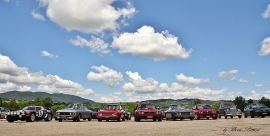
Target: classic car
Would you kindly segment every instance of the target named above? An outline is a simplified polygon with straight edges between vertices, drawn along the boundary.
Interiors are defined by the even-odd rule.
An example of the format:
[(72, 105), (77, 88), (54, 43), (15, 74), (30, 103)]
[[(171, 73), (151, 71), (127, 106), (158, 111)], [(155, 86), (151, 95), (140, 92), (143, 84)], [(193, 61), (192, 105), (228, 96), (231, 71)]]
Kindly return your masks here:
[(209, 105), (205, 104), (199, 104), (195, 105), (192, 109), (195, 113), (195, 119), (200, 119), (204, 118), (208, 119), (210, 118), (214, 119), (217, 119), (217, 114), (216, 110)]
[(241, 110), (236, 108), (236, 105), (232, 102), (223, 102), (220, 104), (220, 108), (218, 110), (218, 118), (221, 118), (221, 116), (224, 116), (226, 120), (228, 116), (232, 118), (235, 116), (239, 116), (237, 117), (240, 118), (242, 117), (242, 112)]
[(167, 110), (165, 114), (166, 120), (167, 120), (171, 119), (175, 121), (177, 119), (183, 120), (184, 119), (188, 119), (193, 120), (195, 118), (195, 114), (193, 110), (186, 109), (185, 106), (186, 105), (180, 104), (172, 104)]
[(251, 118), (254, 118), (255, 116), (259, 116), (263, 118), (266, 116), (270, 116), (270, 108), (263, 104), (259, 103), (251, 103), (253, 104), (249, 104), (245, 106), (244, 111), (244, 117), (247, 118), (247, 116), (251, 116)]
[(4, 107), (0, 107), (0, 119), (4, 119), (6, 115), (7, 111), (8, 112), (10, 111), (8, 109)]
[(128, 109), (124, 109), (125, 111), (125, 119), (127, 120), (131, 120), (131, 114)]
[(80, 103), (76, 103), (74, 104), (69, 104), (65, 109), (57, 110), (55, 113), (55, 118), (60, 122), (62, 122), (62, 120), (71, 120), (79, 122), (81, 119), (91, 121), (92, 117), (92, 113), (93, 111), (88, 109), (86, 105)]
[(97, 114), (100, 109), (98, 108), (91, 108), (89, 109), (93, 111), (92, 115), (92, 119), (97, 119)]
[(123, 121), (125, 121), (125, 112), (120, 104), (107, 104), (104, 108), (103, 110), (98, 111), (98, 115), (97, 118), (100, 123), (103, 120), (109, 121), (111, 120), (115, 120), (119, 122), (122, 120)]
[(159, 120), (157, 121), (162, 121), (162, 112), (153, 104), (137, 104), (136, 108), (135, 106), (134, 116), (134, 120), (137, 122), (138, 122), (142, 119), (150, 119), (154, 121)]
[(166, 112), (168, 108), (161, 108), (160, 110), (162, 113), (162, 119), (166, 118), (165, 115)]
[(22, 121), (26, 120), (28, 122), (33, 122), (35, 121), (44, 119), (46, 121), (51, 121), (52, 119), (53, 114), (44, 108), (45, 107), (39, 106), (27, 106), (20, 110), (16, 111), (10, 111), (6, 113), (6, 119), (8, 122), (12, 122), (20, 120)]

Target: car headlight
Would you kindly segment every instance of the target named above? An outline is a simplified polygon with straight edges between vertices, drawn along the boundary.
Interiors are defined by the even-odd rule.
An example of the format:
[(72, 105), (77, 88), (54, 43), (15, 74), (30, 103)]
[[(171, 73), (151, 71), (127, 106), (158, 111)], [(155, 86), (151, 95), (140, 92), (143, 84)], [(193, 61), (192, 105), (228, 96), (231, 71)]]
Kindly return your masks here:
[(113, 112), (112, 116), (116, 116), (118, 114), (114, 113)]
[(229, 112), (231, 110), (228, 109), (225, 111)]
[(58, 113), (57, 111), (57, 115), (60, 115), (59, 111)]
[(138, 113), (140, 114), (144, 114), (144, 112), (142, 111), (140, 112)]
[(181, 112), (179, 112), (178, 115), (181, 115)]
[(190, 115), (193, 115), (194, 113), (195, 112), (190, 112)]
[(216, 113), (216, 111), (212, 111), (212, 113)]
[(102, 116), (102, 113), (99, 113), (98, 116)]

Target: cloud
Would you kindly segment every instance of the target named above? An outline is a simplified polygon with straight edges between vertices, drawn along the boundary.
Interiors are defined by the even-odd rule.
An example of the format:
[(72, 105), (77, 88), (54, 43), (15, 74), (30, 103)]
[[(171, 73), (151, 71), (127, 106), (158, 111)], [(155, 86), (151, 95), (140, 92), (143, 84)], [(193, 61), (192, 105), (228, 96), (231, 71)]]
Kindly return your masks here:
[(265, 97), (269, 99), (270, 97), (270, 90), (268, 91), (267, 91), (262, 95)]
[(38, 13), (37, 13), (33, 10), (32, 9), (31, 14), (33, 17), (34, 18), (42, 21), (46, 21), (45, 20), (44, 16)]
[(270, 4), (269, 4), (266, 10), (261, 14), (263, 18), (269, 18), (270, 16)]
[(153, 28), (150, 26), (143, 26), (134, 33), (123, 33), (118, 36), (113, 38), (112, 46), (110, 47), (114, 48), (118, 48), (119, 50), (118, 52), (121, 54), (128, 53), (132, 53), (130, 54), (141, 56), (152, 59), (156, 61), (172, 58), (186, 58), (190, 57), (192, 50), (186, 51), (182, 46), (182, 45), (177, 43), (178, 38), (172, 35), (167, 31), (163, 31), (160, 33), (155, 33)]
[(123, 90), (128, 92), (141, 93), (152, 93), (157, 91), (158, 89), (158, 82), (152, 78), (145, 79), (145, 80), (140, 76), (138, 72), (133, 72), (135, 73), (128, 71), (126, 73), (129, 77), (131, 82), (125, 83), (122, 87)]
[(261, 56), (265, 56), (269, 54), (270, 54), (270, 37), (266, 38), (262, 41), (262, 46), (259, 52), (260, 57)]
[(226, 71), (218, 72), (218, 76), (222, 78), (233, 77), (231, 79), (235, 80), (237, 78), (233, 76), (237, 73), (238, 73), (238, 70), (231, 70), (227, 72)]
[(239, 81), (243, 83), (245, 83), (249, 82), (249, 81), (242, 78), (239, 80)]
[(255, 72), (250, 72), (250, 74), (255, 75), (257, 73)]
[(264, 85), (262, 84), (255, 84), (256, 87), (262, 87)]
[(261, 98), (260, 93), (259, 95), (256, 91), (252, 90), (251, 93), (251, 95), (246, 99), (259, 100)]
[(188, 77), (181, 73), (182, 74), (176, 75), (176, 79), (181, 83), (186, 84), (197, 85), (205, 83), (209, 83), (211, 81), (208, 79), (202, 79), (198, 78)]
[(75, 30), (86, 33), (100, 33), (106, 30), (117, 30), (119, 27), (118, 20), (121, 20), (121, 22), (127, 24), (125, 20), (132, 17), (136, 13), (136, 9), (132, 5), (130, 2), (127, 2), (127, 7), (119, 8), (121, 7), (113, 7), (112, 4), (115, 0), (81, 0), (77, 1), (71, 0), (57, 0), (59, 1), (51, 0), (38, 0), (40, 6), (46, 7), (46, 14), (49, 19), (53, 22), (64, 28), (69, 31)]
[(19, 67), (11, 60), (6, 56), (0, 55), (0, 92), (4, 92), (12, 90), (23, 91), (28, 91), (32, 90), (30, 86), (37, 86), (37, 91), (41, 91), (51, 93), (63, 93), (82, 96), (82, 97), (86, 97), (86, 95), (90, 95), (94, 94), (94, 91), (90, 89), (85, 88), (81, 85), (75, 82), (69, 80), (63, 79), (56, 75), (50, 75), (44, 76), (42, 72), (29, 72), (27, 68), (23, 67)]
[(86, 40), (86, 39), (79, 37), (81, 36), (76, 36), (76, 38), (74, 39), (69, 40), (70, 43), (76, 46), (84, 47), (87, 46), (85, 47), (90, 47), (91, 51), (92, 52), (96, 52), (104, 54), (106, 54), (110, 52), (111, 51), (106, 48), (108, 48), (108, 44), (106, 43), (101, 39), (97, 38), (93, 36), (91, 36), (91, 40), (89, 41)]
[(4, 0), (5, 2), (9, 2), (11, 0)]
[(87, 79), (91, 81), (94, 81), (103, 82), (105, 86), (112, 88), (117, 87), (123, 79), (123, 75), (121, 73), (111, 69), (102, 65), (100, 67), (94, 66), (90, 67), (93, 69), (99, 72), (99, 73), (90, 72), (87, 76)]
[(41, 52), (42, 56), (53, 58), (58, 58), (58, 56), (56, 55), (54, 55), (44, 50), (42, 51)]

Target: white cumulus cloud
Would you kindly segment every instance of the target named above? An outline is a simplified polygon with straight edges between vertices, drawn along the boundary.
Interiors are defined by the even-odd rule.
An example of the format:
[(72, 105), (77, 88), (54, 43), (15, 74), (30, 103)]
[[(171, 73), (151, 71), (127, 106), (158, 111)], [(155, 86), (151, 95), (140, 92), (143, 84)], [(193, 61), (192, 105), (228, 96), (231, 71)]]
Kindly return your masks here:
[(136, 10), (129, 1), (125, 4), (128, 6), (122, 8), (120, 7), (113, 7), (112, 4), (115, 0), (38, 0), (40, 6), (46, 7), (46, 14), (49, 19), (53, 22), (64, 28), (69, 31), (74, 30), (87, 33), (100, 33), (106, 30), (117, 30), (119, 27), (118, 20), (121, 20), (121, 22), (126, 24), (125, 19), (130, 18), (136, 13)]
[(45, 21), (45, 19), (43, 15), (35, 12), (33, 9), (31, 12), (31, 14), (33, 17), (33, 18), (43, 21)]
[(185, 75), (181, 73), (182, 74), (176, 75), (176, 79), (181, 83), (186, 84), (197, 85), (205, 83), (209, 83), (211, 81), (208, 79), (203, 79), (191, 77), (185, 76)]
[(178, 38), (170, 34), (169, 33), (168, 31), (164, 31), (160, 33), (155, 33), (154, 29), (150, 26), (143, 26), (134, 33), (128, 33), (126, 32), (121, 34), (117, 37), (113, 38), (112, 46), (110, 47), (114, 48), (118, 48), (119, 50), (118, 52), (121, 54), (128, 53), (132, 53), (130, 54), (141, 56), (155, 60), (155, 61), (162, 60), (170, 58), (186, 58), (190, 57), (192, 50), (186, 51), (186, 49), (182, 47), (182, 45), (177, 43)]
[(270, 37), (267, 37), (269, 38), (265, 38), (262, 42), (262, 45), (260, 50), (259, 53), (260, 56), (265, 56), (269, 54), (270, 54)]
[(269, 18), (270, 16), (270, 4), (269, 4), (266, 10), (261, 14), (263, 18)]
[(53, 58), (58, 58), (58, 56), (56, 55), (54, 55), (44, 50), (42, 51), (41, 52), (42, 56)]
[(247, 83), (249, 81), (242, 78), (239, 80), (239, 81), (243, 83)]
[(90, 67), (93, 69), (99, 72), (100, 73), (89, 72), (88, 76), (87, 74), (87, 79), (91, 81), (94, 81), (103, 82), (105, 86), (107, 86), (113, 88), (118, 86), (123, 79), (123, 75), (121, 73), (111, 69), (102, 65), (100, 67), (94, 66)]
[(237, 78), (233, 76), (237, 73), (238, 73), (238, 70), (231, 70), (227, 72), (226, 71), (218, 72), (218, 76), (222, 78), (231, 77), (233, 78), (231, 79), (233, 79)]
[(89, 47), (91, 50), (91, 52), (96, 52), (104, 54), (106, 54), (110, 52), (111, 51), (106, 48), (108, 48), (108, 44), (103, 41), (102, 39), (94, 37), (95, 36), (91, 36), (91, 40), (87, 41), (86, 39), (79, 37), (81, 36), (76, 36), (76, 38), (74, 39), (69, 40), (71, 44), (72, 44), (76, 46), (85, 47)]
[(262, 87), (264, 85), (262, 84), (255, 84), (256, 87)]

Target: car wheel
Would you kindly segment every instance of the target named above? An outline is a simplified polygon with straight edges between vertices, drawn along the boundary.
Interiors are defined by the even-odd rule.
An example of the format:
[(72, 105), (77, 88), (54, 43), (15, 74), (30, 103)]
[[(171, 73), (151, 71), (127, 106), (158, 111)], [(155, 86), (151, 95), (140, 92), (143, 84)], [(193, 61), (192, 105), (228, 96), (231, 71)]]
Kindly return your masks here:
[(227, 119), (227, 116), (225, 116), (225, 119)]
[(179, 119), (182, 121), (183, 119), (184, 118)]
[(14, 120), (7, 118), (7, 121), (10, 122), (14, 122)]
[(52, 119), (51, 113), (50, 115), (49, 113), (45, 119), (45, 121), (51, 121)]
[(221, 115), (218, 115), (219, 119), (221, 119)]
[(218, 118), (216, 117), (212, 119), (216, 120)]
[(157, 119), (153, 119), (154, 123), (156, 120)]
[(102, 122), (102, 120), (100, 119), (98, 119), (98, 122)]
[(77, 122), (80, 122), (81, 116), (79, 113), (76, 119)]
[(117, 122), (120, 122), (121, 121), (120, 116), (118, 119), (117, 117)]
[(240, 120), (242, 116), (240, 115), (238, 117)]
[(261, 118), (264, 118), (266, 116), (261, 116)]
[(62, 122), (62, 119), (57, 120), (60, 122)]
[(172, 112), (171, 116), (174, 122), (176, 119), (175, 117)]
[(244, 114), (244, 117), (247, 118), (247, 116), (248, 115)]
[(109, 120), (106, 120), (106, 122), (109, 122)]
[(162, 121), (162, 117), (161, 116), (158, 120), (160, 123)]
[(209, 118), (205, 118), (208, 120), (209, 120)]
[(88, 121), (91, 121), (92, 119), (92, 115), (90, 115), (88, 119)]
[(125, 121), (125, 117), (124, 118), (123, 116), (122, 121)]
[(190, 120), (193, 120), (195, 118), (190, 118)]
[(36, 118), (35, 114), (31, 113), (27, 120), (25, 121), (30, 122), (34, 122)]
[(233, 119), (233, 116), (230, 116), (231, 119)]
[(255, 118), (253, 117), (255, 116), (253, 112), (251, 114), (251, 118)]

